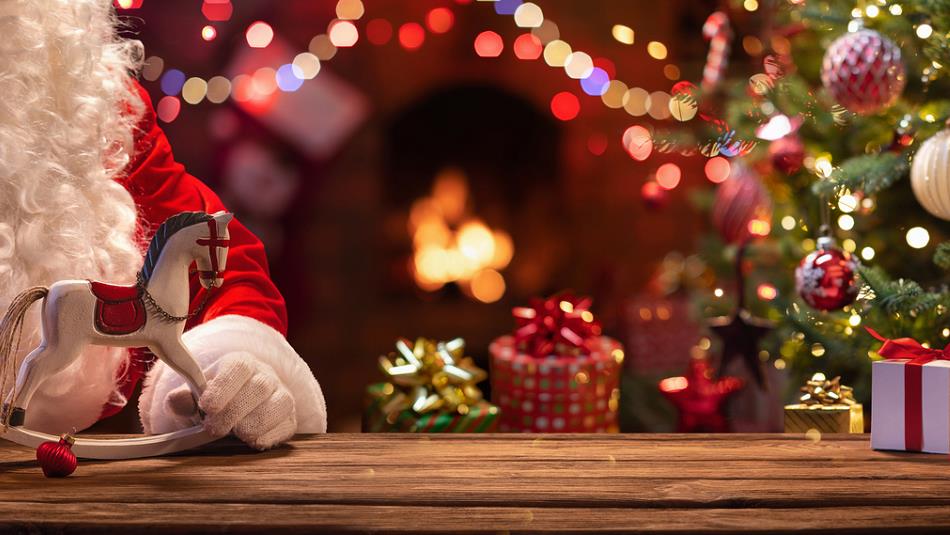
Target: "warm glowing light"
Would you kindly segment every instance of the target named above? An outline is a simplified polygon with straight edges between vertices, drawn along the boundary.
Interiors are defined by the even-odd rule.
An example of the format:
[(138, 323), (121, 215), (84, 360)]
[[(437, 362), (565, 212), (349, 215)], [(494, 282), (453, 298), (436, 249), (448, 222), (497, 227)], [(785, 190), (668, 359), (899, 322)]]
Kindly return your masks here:
[(309, 52), (304, 52), (297, 55), (294, 59), (292, 64), (294, 69), (294, 74), (299, 78), (306, 80), (313, 79), (319, 72), (321, 68), (320, 60), (313, 54)]
[(539, 39), (544, 46), (555, 40), (559, 39), (560, 35), (558, 26), (553, 22), (551, 20), (545, 19), (539, 27), (531, 30), (532, 34), (539, 38)]
[(898, 4), (892, 4), (889, 8), (889, 12), (893, 15), (898, 16), (902, 14), (902, 7)]
[(816, 343), (812, 344), (811, 349), (811, 354), (816, 357), (820, 357), (824, 355), (826, 350), (822, 344), (816, 342)]
[(754, 236), (765, 237), (771, 232), (771, 225), (769, 221), (761, 219), (752, 219), (747, 226), (749, 233)]
[(681, 180), (681, 170), (675, 163), (665, 163), (657, 169), (656, 176), (656, 181), (663, 189), (671, 190), (677, 187)]
[(211, 102), (216, 104), (224, 102), (230, 95), (231, 91), (231, 82), (226, 77), (220, 76), (215, 76), (208, 81), (207, 92), (206, 98)]
[(346, 48), (354, 46), (357, 42), (359, 38), (359, 33), (354, 23), (347, 20), (336, 20), (331, 23), (328, 28), (328, 33), (330, 41), (336, 48)]
[(869, 246), (867, 246), (861, 249), (861, 256), (863, 260), (869, 261), (873, 259), (876, 253), (874, 249)]
[(543, 23), (544, 19), (543, 12), (539, 6), (531, 2), (526, 2), (517, 7), (514, 14), (514, 20), (517, 26), (524, 28), (537, 28)]
[(834, 169), (831, 160), (825, 156), (821, 156), (815, 159), (815, 168), (816, 172), (820, 177), (825, 178), (830, 177)]
[(450, 9), (443, 7), (438, 7), (429, 11), (426, 17), (426, 25), (430, 31), (436, 34), (443, 34), (451, 30), (454, 24), (455, 18), (454, 14)]
[(566, 58), (564, 66), (565, 71), (570, 78), (575, 79), (580, 79), (588, 77), (592, 73), (594, 68), (592, 59), (588, 54), (578, 51), (572, 53)]
[(617, 109), (624, 106), (628, 97), (628, 86), (623, 82), (619, 80), (611, 80), (608, 84), (606, 90), (601, 97), (604, 104), (608, 107), (613, 109)]
[(268, 23), (261, 21), (257, 21), (248, 26), (245, 35), (248, 45), (253, 48), (265, 48), (270, 44), (274, 36), (273, 28)]
[(855, 222), (854, 218), (851, 215), (844, 214), (839, 217), (837, 222), (840, 229), (847, 231), (853, 229)]
[(474, 46), (476, 54), (481, 57), (496, 57), (500, 56), (504, 48), (504, 43), (501, 37), (498, 33), (491, 31), (483, 31), (477, 35), (474, 42)]
[(878, 16), (881, 10), (875, 4), (870, 4), (865, 7), (865, 14), (870, 18), (874, 18)]
[(679, 93), (671, 97), (668, 102), (668, 107), (670, 115), (675, 119), (682, 122), (688, 121), (694, 118), (698, 111), (698, 102), (687, 94), (683, 93)]
[(494, 237), (491, 231), (482, 222), (475, 220), (464, 225), (459, 229), (457, 237), (457, 244), (458, 248), (467, 259), (483, 264), (487, 264), (494, 256)]
[(361, 0), (339, 0), (336, 6), (336, 14), (338, 19), (345, 20), (357, 20), (361, 18), (365, 11), (364, 6)]
[(651, 105), (649, 92), (640, 87), (636, 87), (628, 89), (624, 96), (624, 101), (622, 104), (626, 112), (633, 116), (638, 117), (642, 116), (646, 114)]
[(425, 31), (420, 24), (409, 22), (399, 27), (398, 38), (401, 45), (408, 50), (417, 50), (422, 46), (425, 40)]
[(337, 52), (337, 48), (330, 40), (329, 36), (325, 34), (319, 34), (312, 38), (307, 49), (321, 61), (327, 61), (333, 58)]
[(686, 377), (679, 376), (675, 377), (666, 378), (660, 381), (659, 388), (661, 391), (670, 393), (685, 390), (688, 386), (688, 381)]
[(767, 300), (773, 300), (777, 297), (778, 293), (776, 288), (772, 285), (767, 283), (763, 283), (758, 285), (757, 290), (757, 294), (760, 299)]
[(723, 297), (724, 293), (723, 289), (721, 288), (715, 288), (713, 293), (715, 297), (719, 298)]
[(908, 230), (906, 234), (906, 240), (909, 246), (916, 249), (921, 249), (927, 246), (930, 240), (930, 236), (928, 231), (922, 227), (914, 227)]
[(563, 121), (568, 121), (576, 118), (580, 110), (580, 103), (576, 95), (570, 92), (559, 92), (552, 98), (550, 106), (552, 112), (555, 117)]
[(151, 81), (155, 81), (161, 76), (164, 69), (164, 62), (162, 58), (157, 56), (151, 56), (145, 60), (142, 70), (142, 77), (146, 80)]
[(159, 120), (169, 123), (175, 120), (179, 114), (181, 106), (180, 100), (174, 96), (164, 96), (159, 101), (156, 110), (156, 114)]
[(781, 225), (783, 229), (787, 230), (791, 230), (795, 228), (797, 221), (794, 216), (786, 215), (781, 220)]
[(759, 127), (756, 131), (756, 136), (764, 140), (774, 141), (788, 135), (792, 130), (791, 120), (785, 115), (779, 114), (770, 118), (768, 122)]
[(671, 116), (670, 107), (671, 96), (667, 93), (663, 91), (656, 91), (650, 94), (650, 105), (648, 112), (651, 117), (658, 120), (665, 120)]
[(853, 195), (849, 194), (845, 194), (840, 196), (837, 204), (840, 211), (844, 213), (850, 213), (854, 211), (858, 206), (858, 202), (857, 198)]
[(211, 41), (215, 39), (217, 35), (217, 31), (213, 26), (209, 25), (205, 25), (201, 31), (201, 36), (203, 40), (207, 41)]
[(624, 148), (631, 157), (638, 161), (644, 161), (649, 157), (653, 149), (653, 144), (651, 132), (642, 126), (634, 125), (625, 130), (622, 140)]
[(383, 45), (389, 42), (392, 37), (393, 31), (391, 23), (385, 19), (378, 18), (372, 20), (367, 23), (365, 31), (367, 39), (369, 42), (375, 45)]
[(729, 177), (731, 170), (731, 165), (727, 159), (721, 156), (718, 156), (708, 159), (704, 167), (705, 177), (711, 182), (716, 184), (724, 182)]
[(662, 43), (658, 41), (652, 41), (648, 43), (647, 48), (648, 54), (655, 59), (659, 60), (663, 60), (667, 57), (668, 53), (667, 47)]
[(248, 102), (252, 97), (252, 78), (244, 73), (234, 77), (231, 83), (232, 87), (232, 95), (235, 100), (239, 102)]
[(267, 67), (262, 67), (257, 70), (252, 77), (252, 90), (256, 96), (267, 96), (275, 92), (277, 88), (276, 72), (273, 68)]
[(623, 44), (632, 45), (635, 41), (635, 33), (633, 29), (625, 25), (618, 24), (613, 26), (611, 32), (614, 39)]
[(743, 5), (744, 9), (750, 12), (753, 12), (757, 10), (759, 6), (758, 0), (744, 0)]
[(201, 11), (207, 20), (214, 22), (227, 21), (231, 18), (233, 11), (233, 6), (229, 0), (205, 0), (202, 4)]
[(918, 26), (916, 30), (916, 34), (919, 38), (923, 39), (927, 39), (931, 36), (933, 32), (933, 27), (929, 24), (925, 23)]
[(857, 314), (852, 314), (849, 318), (848, 322), (852, 327), (856, 327), (859, 326), (862, 320), (861, 316)]
[(497, 271), (493, 269), (484, 269), (474, 274), (470, 283), (470, 289), (473, 296), (478, 300), (484, 303), (490, 303), (498, 301), (504, 294), (506, 287), (503, 276)]
[(542, 55), (543, 47), (539, 38), (532, 34), (526, 33), (516, 38), (513, 44), (513, 50), (516, 57), (522, 60), (536, 60)]
[(679, 67), (673, 64), (666, 64), (663, 69), (664, 76), (669, 80), (674, 81), (679, 80), (681, 73)]
[(570, 45), (563, 41), (559, 40), (555, 40), (550, 42), (545, 46), (543, 54), (546, 63), (552, 67), (563, 67), (567, 58), (572, 52)]
[(186, 102), (193, 105), (199, 104), (205, 97), (207, 93), (207, 82), (201, 78), (193, 77), (186, 81), (182, 88), (182, 99)]
[(855, 240), (848, 238), (842, 241), (842, 246), (844, 250), (852, 253), (856, 251), (857, 246)]

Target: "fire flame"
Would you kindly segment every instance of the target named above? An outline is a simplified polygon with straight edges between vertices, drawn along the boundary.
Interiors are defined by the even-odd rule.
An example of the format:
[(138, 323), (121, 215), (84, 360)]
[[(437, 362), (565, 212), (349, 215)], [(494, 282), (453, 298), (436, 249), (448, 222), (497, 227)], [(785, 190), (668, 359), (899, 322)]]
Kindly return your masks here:
[(409, 218), (409, 232), (412, 237), (414, 252), (412, 266), (416, 283), (422, 290), (435, 291), (449, 283), (456, 283), (467, 294), (484, 303), (495, 302), (503, 296), (506, 286), (504, 278), (500, 273), (511, 261), (514, 251), (512, 239), (506, 232), (488, 227), (483, 221), (471, 215), (468, 209), (468, 184), (465, 175), (457, 169), (446, 169), (437, 176), (430, 195), (413, 202)]

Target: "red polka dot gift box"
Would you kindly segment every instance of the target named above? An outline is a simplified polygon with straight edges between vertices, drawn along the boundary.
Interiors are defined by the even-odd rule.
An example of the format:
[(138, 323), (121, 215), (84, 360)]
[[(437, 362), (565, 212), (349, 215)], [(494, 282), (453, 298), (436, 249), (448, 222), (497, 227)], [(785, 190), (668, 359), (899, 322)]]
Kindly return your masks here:
[(619, 383), (624, 353), (620, 342), (600, 334), (600, 328), (589, 309), (591, 300), (562, 294), (544, 300), (534, 299), (530, 306), (515, 308), (513, 312), (518, 325), (513, 335), (502, 336), (490, 344), (492, 397), (500, 411), (499, 432), (541, 432), (560, 433), (583, 432), (616, 432), (618, 428)]

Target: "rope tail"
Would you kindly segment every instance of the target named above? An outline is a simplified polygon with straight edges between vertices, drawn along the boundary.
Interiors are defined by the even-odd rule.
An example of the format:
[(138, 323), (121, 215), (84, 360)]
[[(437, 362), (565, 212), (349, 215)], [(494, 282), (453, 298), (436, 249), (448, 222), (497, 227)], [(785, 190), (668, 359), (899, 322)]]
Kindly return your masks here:
[[(45, 298), (49, 293), (49, 288), (38, 286), (29, 289), (21, 293), (14, 298), (0, 324), (0, 396), (12, 403), (16, 394), (16, 355), (18, 351), (24, 321), (26, 314), (33, 303)], [(0, 429), (6, 429), (9, 425), (12, 411), (12, 407), (4, 407)], [(11, 395), (5, 396), (9, 387)], [(8, 383), (12, 377), (12, 385)]]

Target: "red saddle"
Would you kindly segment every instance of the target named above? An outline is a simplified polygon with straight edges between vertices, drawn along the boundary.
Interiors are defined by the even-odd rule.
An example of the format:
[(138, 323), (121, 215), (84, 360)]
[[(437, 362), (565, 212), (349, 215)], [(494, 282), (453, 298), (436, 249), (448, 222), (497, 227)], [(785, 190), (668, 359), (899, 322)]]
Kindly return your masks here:
[(135, 285), (117, 285), (94, 281), (89, 281), (92, 294), (97, 298), (95, 309), (95, 327), (100, 332), (111, 335), (129, 334), (139, 330), (146, 324), (146, 312), (140, 289)]

